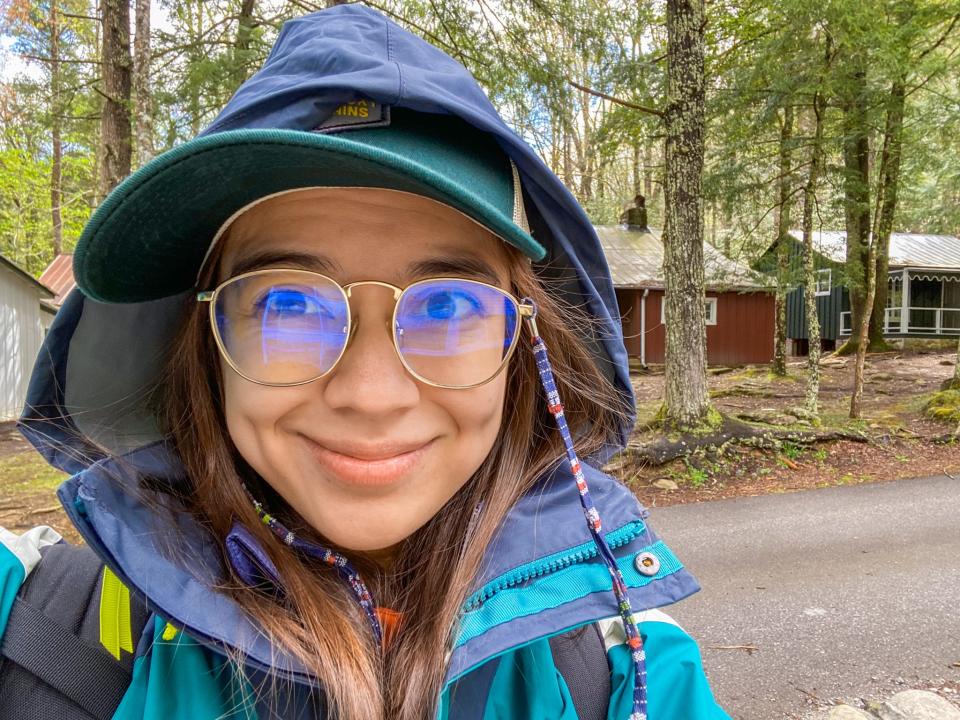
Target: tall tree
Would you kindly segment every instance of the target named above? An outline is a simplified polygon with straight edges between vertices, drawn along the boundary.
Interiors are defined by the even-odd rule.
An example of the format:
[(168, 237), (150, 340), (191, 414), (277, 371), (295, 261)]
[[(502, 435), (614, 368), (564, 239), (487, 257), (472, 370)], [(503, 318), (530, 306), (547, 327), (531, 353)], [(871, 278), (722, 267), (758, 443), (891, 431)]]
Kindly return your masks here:
[[(816, 298), (815, 246), (813, 240), (813, 212), (824, 154), (823, 139), (825, 104), (821, 80), (814, 92), (811, 109), (813, 126), (813, 135), (811, 143), (809, 169), (803, 195), (803, 282), (808, 341), (808, 377), (805, 395), (805, 409), (814, 416), (819, 416), (821, 337)], [(823, 75), (827, 73), (832, 59), (830, 38), (827, 34)]]
[(704, 0), (667, 0), (667, 73), (666, 144), (664, 258), (666, 342), (665, 349), (666, 407), (668, 424), (683, 430), (705, 424), (710, 409), (706, 377), (706, 340), (704, 296), (703, 227), (701, 188), (704, 157)]
[(251, 37), (253, 32), (254, 20), (255, 0), (242, 0), (238, 20), (238, 26), (234, 46), (234, 61), (233, 84), (236, 88), (245, 81), (248, 73), (248, 68), (251, 57)]
[(29, 72), (0, 79), (0, 126), (4, 130), (0, 134), (0, 252), (31, 271), (44, 268), (56, 254), (71, 249), (76, 224), (85, 218), (90, 181), (85, 150), (96, 117), (86, 106), (89, 81), (99, 63), (91, 58), (91, 32), (95, 19), (85, 15), (87, 3), (80, 0), (47, 0), (43, 2), (0, 2), (0, 35), (15, 38), (11, 48), (19, 54)]
[(151, 5), (150, 0), (136, 0), (135, 9), (135, 32), (133, 62), (133, 91), (135, 99), (134, 126), (134, 135), (136, 139), (136, 166), (143, 165), (152, 158), (154, 153), (153, 130), (152, 101), (150, 86), (151, 53), (150, 48)]
[(878, 242), (875, 236), (871, 233), (868, 239), (868, 254), (866, 266), (867, 275), (863, 310), (864, 315), (857, 329), (853, 387), (849, 415), (850, 419), (857, 419), (861, 417), (861, 411), (865, 363), (865, 359), (868, 347), (869, 321), (869, 316), (874, 305), (877, 283), (876, 267)]
[(791, 178), (791, 146), (793, 130), (793, 106), (788, 104), (784, 106), (780, 132), (779, 159), (779, 200), (777, 209), (776, 232), (775, 240), (777, 261), (776, 271), (775, 318), (775, 339), (772, 372), (781, 377), (787, 376), (786, 357), (786, 297), (789, 287), (791, 235), (789, 235), (793, 193)]
[(876, 246), (873, 273), (875, 284), (874, 302), (870, 304), (870, 318), (867, 336), (870, 350), (882, 349), (886, 322), (886, 310), (888, 291), (889, 249), (899, 192), (905, 98), (905, 80), (901, 77), (893, 81), (888, 99), (885, 126), (879, 172), (873, 235)]
[(120, 181), (130, 173), (132, 148), (130, 111), (131, 95), (130, 10), (129, 0), (102, 0), (101, 8), (102, 20), (102, 45), (101, 66), (103, 103), (101, 117), (101, 134), (98, 191), (101, 198), (106, 196)]
[(842, 154), (843, 160), (843, 201), (846, 235), (846, 284), (849, 295), (853, 331), (842, 352), (856, 352), (861, 325), (865, 322), (867, 285), (868, 253), (871, 227), (870, 218), (870, 132), (869, 101), (865, 52), (864, 48), (849, 44), (840, 50), (847, 72), (839, 81), (843, 118)]
[(50, 70), (51, 138), (52, 155), (51, 160), (50, 187), (52, 231), (52, 254), (54, 258), (63, 252), (62, 209), (63, 190), (62, 185), (62, 79), (60, 55), (60, 29), (57, 0), (52, 0), (49, 7), (50, 51), (49, 66)]

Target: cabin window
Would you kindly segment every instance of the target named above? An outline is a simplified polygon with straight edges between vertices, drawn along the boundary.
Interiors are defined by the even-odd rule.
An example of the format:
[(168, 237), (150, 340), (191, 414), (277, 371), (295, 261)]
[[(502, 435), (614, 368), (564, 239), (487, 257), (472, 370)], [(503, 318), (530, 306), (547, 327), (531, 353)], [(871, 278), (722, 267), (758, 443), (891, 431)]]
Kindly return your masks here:
[(815, 287), (815, 295), (818, 296), (829, 295), (832, 287), (832, 269), (826, 268), (817, 271)]
[(709, 297), (705, 299), (705, 310), (704, 312), (706, 325), (717, 325), (717, 297)]
[[(707, 297), (704, 301), (704, 309), (705, 325), (717, 325), (717, 297)], [(660, 320), (661, 324), (665, 324), (665, 298), (661, 300), (661, 315)]]

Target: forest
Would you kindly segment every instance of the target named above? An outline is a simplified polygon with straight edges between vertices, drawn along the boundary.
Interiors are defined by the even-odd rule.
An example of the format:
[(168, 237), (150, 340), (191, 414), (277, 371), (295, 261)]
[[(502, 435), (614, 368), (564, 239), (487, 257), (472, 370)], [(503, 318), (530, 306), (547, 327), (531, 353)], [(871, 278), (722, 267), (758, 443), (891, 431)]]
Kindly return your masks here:
[[(710, 420), (702, 332), (685, 330), (703, 327), (703, 277), (682, 268), (698, 265), (705, 242), (746, 263), (755, 263), (770, 247), (776, 250), (778, 329), (774, 373), (785, 373), (783, 295), (798, 283), (813, 289), (813, 233), (819, 230), (846, 230), (846, 259), (842, 281), (850, 290), (853, 332), (841, 352), (856, 352), (860, 386), (851, 395), (851, 416), (857, 416), (864, 351), (883, 349), (882, 325), (891, 232), (960, 234), (960, 5), (954, 0), (712, 0), (371, 0), (367, 3), (455, 57), (475, 75), (498, 110), (571, 190), (596, 224), (613, 224), (636, 195), (644, 195), (652, 224), (664, 229), (668, 332), (665, 395), (668, 421), (688, 430)], [(1, 0), (0, 5), (0, 253), (36, 276), (58, 253), (71, 251), (87, 218), (110, 189), (138, 166), (203, 130), (242, 82), (258, 70), (286, 19), (337, 4), (336, 0)], [(817, 413), (817, 328), (811, 326), (807, 408)], [(787, 261), (787, 232), (803, 231), (804, 258), (799, 269)]]

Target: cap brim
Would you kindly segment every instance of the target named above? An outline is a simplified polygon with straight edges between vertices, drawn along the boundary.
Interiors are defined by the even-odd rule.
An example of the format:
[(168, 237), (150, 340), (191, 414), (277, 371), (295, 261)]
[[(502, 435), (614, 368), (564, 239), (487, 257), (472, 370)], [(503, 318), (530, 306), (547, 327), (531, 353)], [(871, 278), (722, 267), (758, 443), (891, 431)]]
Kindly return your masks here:
[(544, 247), (497, 208), (442, 173), (391, 152), (334, 135), (277, 129), (244, 129), (196, 138), (159, 156), (125, 179), (99, 206), (84, 229), (74, 253), (74, 273), (78, 287), (89, 297), (103, 302), (126, 303), (159, 299), (190, 289), (210, 244), (220, 228), (234, 213), (261, 197), (301, 187), (372, 187), (398, 190), (422, 195), (456, 208), (535, 260), (541, 260), (546, 254)]

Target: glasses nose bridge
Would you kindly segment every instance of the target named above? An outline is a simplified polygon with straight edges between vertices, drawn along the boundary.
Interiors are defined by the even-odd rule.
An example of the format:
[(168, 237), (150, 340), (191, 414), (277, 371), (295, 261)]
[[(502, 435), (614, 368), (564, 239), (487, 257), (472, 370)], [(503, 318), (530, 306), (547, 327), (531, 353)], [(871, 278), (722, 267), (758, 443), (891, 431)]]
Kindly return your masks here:
[[(357, 281), (343, 286), (343, 291), (349, 301), (353, 297), (352, 292), (355, 288), (366, 285), (373, 285), (389, 289), (392, 293), (394, 302), (394, 308), (390, 310), (392, 316), (403, 290), (402, 288), (384, 281), (374, 280), (368, 280), (364, 281)], [(350, 329), (346, 343), (349, 347), (359, 325), (359, 320), (351, 310), (350, 317)], [(389, 332), (393, 335), (392, 321), (388, 320), (386, 324)]]
[(357, 287), (365, 285), (374, 285), (387, 288), (391, 290), (395, 302), (398, 301), (403, 290), (399, 287), (383, 281), (373, 280), (369, 280), (365, 281), (357, 281), (343, 286), (343, 290), (348, 298), (352, 298), (352, 290)]

